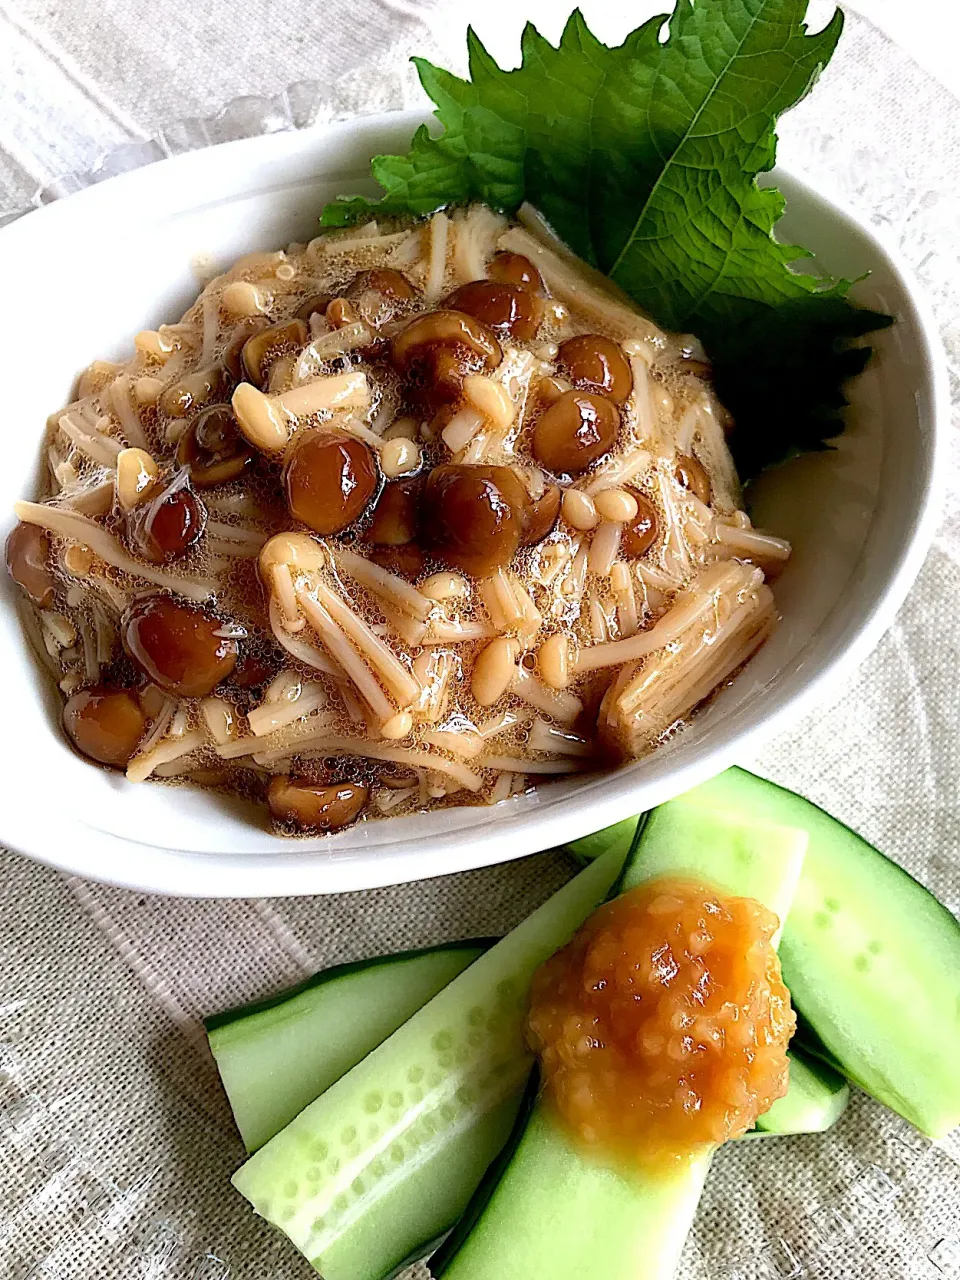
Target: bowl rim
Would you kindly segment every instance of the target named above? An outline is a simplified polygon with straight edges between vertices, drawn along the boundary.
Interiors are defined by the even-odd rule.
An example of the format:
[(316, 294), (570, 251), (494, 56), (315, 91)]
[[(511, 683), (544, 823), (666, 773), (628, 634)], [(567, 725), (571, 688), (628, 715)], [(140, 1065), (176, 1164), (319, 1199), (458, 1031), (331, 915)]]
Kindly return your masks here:
[[(223, 898), (325, 895), (404, 883), (503, 862), (560, 845), (631, 815), (636, 809), (627, 781), (617, 796), (571, 796), (544, 810), (531, 808), (523, 817), (534, 838), (520, 853), (491, 831), (497, 817), (466, 832), (440, 833), (411, 841), (411, 847), (374, 846), (328, 859), (298, 853), (296, 842), (270, 853), (217, 853), (179, 850), (97, 831), (94, 853), (68, 845), (53, 847), (41, 836), (20, 835), (8, 847), (43, 864), (98, 881), (145, 892), (174, 896)], [(734, 763), (806, 713), (870, 653), (893, 620), (924, 560), (939, 518), (950, 409), (945, 356), (933, 311), (914, 273), (885, 232), (871, 225), (834, 194), (821, 192), (788, 169), (778, 165), (771, 178), (784, 177), (793, 189), (844, 218), (887, 260), (914, 312), (922, 369), (931, 393), (930, 429), (920, 497), (904, 540), (877, 595), (854, 635), (796, 688), (757, 720), (703, 750), (699, 759), (679, 763), (666, 778), (645, 784), (647, 805), (663, 803)], [(285, 133), (239, 139), (168, 158), (106, 180), (30, 212), (0, 230), (0, 249), (10, 247), (26, 224), (32, 231), (42, 219), (47, 234), (55, 233), (58, 221), (83, 206), (88, 217), (132, 202), (158, 180), (157, 169), (170, 176), (172, 165), (187, 171), (213, 152), (228, 160), (242, 152), (264, 164), (306, 152), (312, 144), (424, 122), (427, 112), (406, 110), (373, 114)], [(457, 841), (457, 866), (449, 867), (450, 840)], [(202, 200), (183, 206), (190, 211), (203, 207)]]

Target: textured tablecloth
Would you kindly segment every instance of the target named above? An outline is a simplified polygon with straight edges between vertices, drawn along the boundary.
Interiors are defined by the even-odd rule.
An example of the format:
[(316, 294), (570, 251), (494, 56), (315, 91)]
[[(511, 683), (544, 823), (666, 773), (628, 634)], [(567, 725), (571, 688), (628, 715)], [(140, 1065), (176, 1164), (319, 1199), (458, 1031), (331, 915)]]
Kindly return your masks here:
[[(325, 964), (378, 952), (508, 929), (572, 873), (559, 853), (437, 881), (332, 899), (226, 902), (163, 900), (80, 881), (0, 852), (0, 1280), (241, 1280), (294, 1280), (312, 1273), (291, 1247), (255, 1219), (227, 1182), (243, 1155), (199, 1027), (201, 1014), (269, 993)], [(568, 7), (554, 0), (469, 5), (448, 0), (335, 0), (313, 6), (267, 0), (241, 7), (214, 0), (175, 5), (141, 0), (0, 0), (0, 210), (70, 188), (64, 176), (90, 169), (105, 151), (124, 144), (123, 163), (162, 126), (182, 118), (205, 119), (239, 93), (272, 96), (280, 119), (303, 94), (283, 95), (286, 86), (312, 80), (308, 96), (322, 118), (419, 102), (405, 59), (414, 50), (460, 67), (467, 16), (500, 55), (510, 56), (525, 15), (555, 34)], [(960, 1141), (933, 1147), (861, 1095), (830, 1137), (748, 1144), (725, 1150), (717, 1161), (684, 1262), (685, 1277), (960, 1277)], [(828, 807), (919, 875), (955, 912), (960, 906), (958, 767), (960, 763), (960, 507), (955, 420), (943, 524), (915, 588), (881, 646), (833, 700), (748, 762)], [(949, 352), (955, 406), (960, 400), (960, 103), (866, 21), (852, 17), (840, 49), (815, 94), (784, 123), (782, 158), (857, 206), (899, 244), (931, 292)], [(655, 7), (612, 2), (583, 5), (600, 36), (619, 37)], [(219, 137), (249, 116), (249, 103), (208, 128)], [(911, 5), (934, 39), (936, 0)]]

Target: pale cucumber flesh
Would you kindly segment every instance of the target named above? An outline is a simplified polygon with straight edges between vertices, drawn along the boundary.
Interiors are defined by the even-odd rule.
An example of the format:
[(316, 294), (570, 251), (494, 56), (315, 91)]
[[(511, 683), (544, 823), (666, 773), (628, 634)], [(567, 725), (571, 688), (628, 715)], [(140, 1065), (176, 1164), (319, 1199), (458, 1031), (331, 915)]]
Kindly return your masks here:
[(350, 1230), (344, 1231), (312, 1262), (325, 1278), (349, 1276), (359, 1278), (394, 1275), (408, 1264), (427, 1255), (463, 1211), (466, 1201), (510, 1136), (529, 1072), (525, 1064), (524, 1074), (514, 1081), (504, 1100), (491, 1110), (470, 1118), (468, 1124), (432, 1151), (425, 1145), (425, 1160), (415, 1168), (415, 1176), (401, 1176), (383, 1188), (375, 1209), (362, 1212)]
[(287, 1125), (304, 1108), (371, 1051), (488, 948), (490, 940), (471, 941), (332, 967), (273, 999), (206, 1020), (208, 1040), (243, 1141), (249, 1153), (256, 1150)]
[(662, 805), (649, 814), (639, 836), (636, 853), (625, 864), (618, 887), (620, 893), (660, 876), (696, 879), (731, 895), (752, 898), (766, 905), (783, 924), (789, 912), (804, 863), (808, 840), (805, 831), (760, 820), (707, 812), (681, 799)]
[[(487, 949), (494, 939), (467, 941), (335, 966), (266, 1001), (207, 1019), (208, 1038), (240, 1133), (250, 1153), (260, 1147)], [(768, 1135), (821, 1131), (836, 1121), (850, 1092), (844, 1080), (823, 1063), (807, 1063), (796, 1054), (796, 1068), (791, 1070), (790, 1091), (756, 1126)], [(491, 1159), (503, 1138), (505, 1119), (494, 1112), (472, 1128), (462, 1142), (474, 1151), (474, 1164)]]
[(696, 1209), (713, 1152), (678, 1169), (656, 1176), (621, 1172), (584, 1157), (569, 1142), (542, 1101), (537, 1104), (520, 1141), (488, 1205), (456, 1253), (447, 1261), (435, 1258), (430, 1264), (434, 1277), (450, 1280), (576, 1280), (593, 1276), (606, 1280), (647, 1280), (672, 1276)]
[[(470, 1230), (456, 1232), (456, 1246), (441, 1251), (433, 1273), (447, 1280), (577, 1280), (593, 1274), (605, 1280), (671, 1280), (696, 1209), (713, 1152), (709, 1149), (691, 1161), (656, 1173), (615, 1169), (576, 1149), (543, 1099), (536, 1106), (512, 1156), (493, 1187), (486, 1183), (464, 1217)], [(663, 876), (694, 878), (732, 895), (755, 897), (784, 920), (802, 868), (806, 845), (805, 834), (773, 825), (731, 821), (717, 823), (715, 840), (708, 839), (700, 816), (692, 806), (674, 805), (655, 812), (644, 826), (618, 884), (622, 892)]]
[(844, 1078), (832, 1068), (791, 1047), (789, 1088), (786, 1096), (777, 1100), (767, 1112), (758, 1118), (753, 1132), (772, 1136), (823, 1132), (832, 1127), (846, 1108), (850, 1097), (850, 1088)]
[(327, 1280), (379, 1280), (410, 1255), (447, 1231), (477, 1184), (471, 1145), (462, 1136), (500, 1109), (517, 1108), (531, 1060), (522, 1040), (528, 983), (537, 967), (565, 941), (607, 894), (619, 871), (623, 857), (614, 850), (589, 866), (517, 928), (477, 960), (246, 1162), (232, 1181), (260, 1213), (283, 1230)]

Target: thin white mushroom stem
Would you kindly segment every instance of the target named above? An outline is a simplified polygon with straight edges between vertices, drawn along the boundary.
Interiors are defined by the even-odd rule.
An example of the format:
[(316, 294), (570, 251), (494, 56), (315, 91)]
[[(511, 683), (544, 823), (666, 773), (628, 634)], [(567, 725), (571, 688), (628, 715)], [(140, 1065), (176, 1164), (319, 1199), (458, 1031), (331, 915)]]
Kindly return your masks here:
[(413, 661), (413, 671), (422, 688), (418, 709), (418, 715), (429, 723), (438, 723), (446, 713), (454, 673), (460, 663), (452, 653), (427, 649), (418, 655)]
[(503, 383), (481, 374), (469, 374), (463, 380), (463, 397), (496, 431), (502, 433), (508, 430), (515, 418), (517, 407)]
[(616, 613), (618, 629), (622, 638), (627, 638), (635, 634), (639, 626), (639, 616), (633, 578), (628, 564), (619, 560), (612, 567), (610, 573), (611, 588), (616, 602)]
[(682, 586), (682, 580), (662, 569), (643, 561), (636, 564), (636, 572), (640, 581), (647, 587), (659, 592), (670, 592), (675, 591)]
[(489, 717), (476, 726), (476, 732), (483, 738), (488, 739), (494, 737), (515, 725), (530, 718), (530, 712), (518, 712), (514, 710), (503, 710)]
[(362, 725), (366, 723), (367, 717), (362, 704), (353, 687), (345, 676), (337, 682), (336, 690), (348, 717), (353, 724)]
[(719, 597), (747, 585), (742, 566), (725, 564), (708, 566), (687, 590), (679, 595), (673, 604), (652, 628), (625, 639), (582, 648), (571, 664), (572, 673), (578, 674), (638, 660), (670, 643), (701, 619), (715, 611)]
[(479, 589), (484, 605), (494, 627), (500, 633), (514, 631), (525, 638), (530, 639), (539, 632), (543, 619), (534, 602), (515, 573), (501, 568), (489, 577), (480, 581)]
[(280, 701), (267, 701), (249, 711), (247, 717), (250, 728), (255, 736), (262, 737), (288, 724), (305, 718), (326, 705), (328, 696), (320, 684), (308, 681), (300, 685), (297, 697)]
[(569, 691), (552, 690), (543, 684), (521, 664), (517, 668), (509, 691), (533, 707), (561, 723), (572, 724), (584, 707), (581, 700)]
[(200, 709), (203, 720), (210, 735), (218, 746), (222, 746), (236, 738), (237, 730), (237, 716), (235, 707), (225, 699), (210, 695), (201, 702)]
[(95, 428), (91, 429), (82, 424), (72, 414), (66, 413), (59, 418), (59, 429), (70, 441), (73, 446), (93, 462), (107, 469), (113, 469), (116, 465), (117, 456), (123, 448), (122, 442), (111, 437), (106, 436)]
[(630, 360), (633, 388), (631, 397), (635, 424), (635, 433), (640, 440), (646, 442), (654, 442), (657, 435), (657, 416), (654, 405), (648, 363), (641, 355), (633, 355)]
[[(47, 644), (47, 638), (41, 626), (38, 611), (26, 598), (22, 597), (15, 604), (21, 624), (29, 642), (38, 659), (47, 671), (54, 679), (59, 680), (62, 673), (61, 661), (50, 650), (56, 646)], [(83, 682), (77, 674), (78, 682)]]
[(231, 740), (217, 746), (217, 754), (224, 760), (241, 759), (248, 756), (259, 756), (266, 753), (276, 759), (296, 754), (301, 743), (308, 741), (313, 742), (321, 732), (325, 732), (335, 724), (337, 716), (321, 711), (308, 717), (300, 718), (263, 736), (252, 736)]
[(609, 574), (619, 552), (622, 528), (621, 524), (606, 519), (598, 527), (591, 541), (588, 556), (588, 569), (592, 573), (605, 577)]
[(791, 554), (791, 544), (786, 540), (751, 529), (716, 522), (715, 533), (720, 542), (730, 547), (735, 553), (763, 561), (774, 561), (785, 562)]
[(92, 682), (99, 678), (100, 666), (97, 654), (96, 639), (93, 628), (88, 618), (84, 617), (80, 618), (79, 622), (82, 644), (85, 674), (87, 681)]
[(381, 722), (389, 720), (400, 708), (388, 699), (380, 683), (354, 649), (345, 634), (318, 600), (304, 592), (297, 592), (298, 601), (319, 638)]
[(484, 425), (485, 419), (478, 409), (467, 404), (456, 412), (441, 432), (441, 438), (451, 453), (457, 454), (468, 445)]
[(456, 731), (448, 730), (433, 730), (423, 735), (423, 741), (457, 757), (469, 760), (476, 758), (482, 751), (485, 743), (478, 733), (468, 730)]
[(208, 284), (201, 294), (200, 302), (202, 337), (200, 360), (205, 364), (212, 360), (219, 332), (219, 303), (220, 281), (216, 279)]
[(36, 525), (50, 532), (84, 544), (100, 559), (129, 575), (168, 589), (193, 601), (204, 601), (216, 593), (216, 584), (168, 573), (132, 558), (103, 527), (80, 513), (44, 504), (20, 501), (14, 504), (14, 513), (22, 522)]
[(263, 699), (264, 703), (272, 703), (277, 704), (295, 701), (301, 694), (303, 687), (303, 682), (299, 674), (291, 669), (284, 669), (279, 672), (265, 689)]
[(351, 414), (340, 414), (330, 420), (330, 425), (366, 443), (372, 450), (381, 451), (385, 443), (381, 436), (367, 426), (355, 416)]
[(377, 224), (373, 222), (366, 225), (374, 229), (367, 234), (359, 234), (341, 238), (319, 239), (312, 242), (324, 255), (334, 256), (372, 248), (381, 249), (395, 247), (405, 242), (411, 236), (409, 230), (379, 235), (377, 229)]
[(487, 800), (487, 804), (494, 805), (500, 803), (505, 800), (511, 795), (513, 782), (513, 775), (507, 771), (499, 774)]
[(319, 378), (276, 396), (277, 408), (294, 419), (318, 412), (366, 408), (370, 400), (370, 390), (366, 375), (362, 370), (355, 370), (346, 373)]
[(346, 373), (318, 378), (279, 394), (267, 395), (249, 383), (240, 383), (232, 396), (232, 406), (242, 433), (257, 448), (266, 452), (281, 452), (286, 445), (297, 419), (315, 413), (366, 408), (370, 401), (370, 390), (366, 375), (361, 369)]
[(532, 724), (525, 745), (531, 750), (583, 758), (588, 758), (594, 754), (594, 746), (583, 738), (564, 731), (537, 717)]
[(300, 616), (290, 566), (284, 562), (271, 564), (269, 571), (269, 584), (277, 605), (281, 624), (285, 631), (293, 633), (303, 630), (306, 625), (305, 619)]
[(166, 764), (192, 753), (204, 745), (204, 734), (197, 730), (186, 733), (179, 737), (166, 740), (147, 752), (135, 755), (126, 768), (126, 776), (129, 781), (140, 782), (148, 778), (158, 765)]
[(574, 603), (579, 603), (584, 590), (588, 568), (588, 559), (589, 549), (586, 542), (581, 542), (577, 551), (569, 565), (560, 584), (560, 594)]
[(492, 255), (497, 235), (505, 228), (505, 218), (485, 206), (476, 204), (454, 220), (454, 269), (460, 282), (465, 283), (484, 278), (487, 273), (487, 259)]
[(377, 597), (394, 605), (399, 609), (422, 621), (426, 621), (434, 607), (434, 603), (408, 582), (355, 552), (345, 549), (339, 549), (333, 554), (336, 566)]
[(691, 450), (700, 419), (701, 411), (699, 403), (694, 402), (686, 407), (674, 431), (674, 446), (680, 454), (689, 454)]
[(648, 746), (712, 692), (756, 651), (777, 623), (772, 594), (767, 586), (745, 578), (743, 589), (723, 598), (723, 608), (706, 626), (695, 630), (683, 644), (665, 649), (648, 660), (625, 666), (605, 696), (598, 722), (600, 729), (611, 735), (632, 756)]
[(312, 596), (358, 648), (369, 665), (373, 667), (387, 687), (396, 698), (400, 708), (407, 708), (420, 697), (420, 685), (413, 676), (403, 665), (393, 652), (347, 604), (344, 600), (322, 582), (317, 582), (310, 593), (297, 592), (301, 604)]
[[(297, 639), (285, 628), (279, 604), (273, 597), (269, 604), (269, 613), (271, 629), (280, 646), (295, 659), (305, 665), (342, 681), (344, 677), (342, 670), (327, 654), (302, 640)], [(305, 619), (299, 619), (305, 628)]]
[(431, 304), (436, 302), (443, 291), (450, 223), (449, 219), (444, 212), (439, 211), (431, 218), (428, 229), (429, 241), (429, 252), (426, 278), (424, 284), (424, 296), (426, 301)]
[(666, 535), (664, 541), (664, 556), (668, 563), (672, 562), (681, 574), (685, 574), (691, 563), (690, 551), (683, 533), (685, 524), (683, 508), (680, 497), (681, 491), (675, 476), (675, 462), (673, 458), (660, 460), (657, 466), (659, 496), (664, 510)]
[(122, 372), (113, 382), (105, 396), (118, 419), (125, 438), (129, 446), (149, 451), (149, 444), (137, 410), (133, 402), (133, 391), (130, 376)]
[(511, 227), (498, 239), (499, 246), (524, 255), (534, 263), (553, 296), (575, 309), (588, 320), (614, 332), (617, 336), (641, 338), (650, 343), (651, 358), (662, 333), (656, 325), (631, 305), (624, 295), (618, 297), (607, 279), (568, 252), (557, 241), (548, 248), (546, 229), (530, 206), (522, 206), (519, 216), (525, 227)]
[(267, 536), (259, 530), (240, 525), (235, 525), (225, 521), (212, 518), (207, 521), (206, 528), (207, 535), (212, 535), (219, 541), (225, 544), (235, 544), (253, 555), (258, 555), (268, 540)]
[(427, 624), (412, 617), (384, 599), (381, 599), (379, 607), (389, 625), (404, 642), (412, 647), (422, 646), (427, 629)]
[[(361, 738), (326, 735), (304, 740), (298, 747), (298, 754), (307, 759), (341, 755), (357, 756), (383, 760), (429, 770), (450, 776), (470, 791), (479, 791), (483, 784), (482, 777), (462, 763), (433, 753), (410, 748), (399, 747), (386, 743), (377, 743)], [(280, 759), (288, 748), (279, 747), (276, 751), (263, 752), (263, 758), (268, 762), (273, 755)]]
[(462, 620), (453, 620), (433, 617), (430, 622), (429, 629), (421, 642), (425, 645), (454, 644), (493, 638), (496, 634), (495, 629), (487, 623), (470, 619)]
[(92, 605), (92, 613), (96, 644), (96, 655), (98, 663), (105, 666), (111, 659), (117, 635), (114, 621), (110, 618), (104, 605), (100, 602), (95, 600)]
[(495, 629), (499, 632), (507, 631), (521, 622), (523, 615), (513, 590), (511, 579), (502, 568), (498, 568), (491, 577), (482, 579), (479, 585), (479, 591), (487, 613)]
[(377, 792), (374, 797), (374, 802), (381, 813), (388, 813), (410, 799), (417, 791), (417, 787), (409, 787), (399, 790), (391, 790), (385, 789)]
[(85, 516), (93, 517), (108, 514), (113, 504), (115, 486), (113, 479), (95, 484), (81, 483), (70, 489), (65, 488), (59, 496), (60, 509), (73, 511)]
[(592, 593), (588, 601), (588, 615), (591, 638), (598, 643), (605, 642), (609, 637), (608, 618), (601, 602), (597, 596)]
[(357, 320), (342, 327), (318, 335), (302, 352), (296, 362), (294, 379), (297, 384), (304, 384), (309, 378), (317, 376), (321, 371), (324, 363), (334, 357), (368, 345), (372, 340), (373, 334), (368, 324), (361, 320)]

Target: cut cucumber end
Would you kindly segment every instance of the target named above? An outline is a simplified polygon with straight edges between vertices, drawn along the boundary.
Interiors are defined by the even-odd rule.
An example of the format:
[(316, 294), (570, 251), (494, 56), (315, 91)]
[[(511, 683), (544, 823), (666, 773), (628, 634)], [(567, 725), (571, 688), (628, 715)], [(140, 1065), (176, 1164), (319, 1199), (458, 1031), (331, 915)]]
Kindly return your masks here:
[(251, 1154), (267, 1142), (328, 1087), (347, 1072), (492, 945), (492, 940), (482, 939), (332, 967), (277, 997), (206, 1020), (208, 1040), (245, 1147)]
[(799, 1014), (816, 1038), (807, 1047), (822, 1054), (853, 1082), (934, 1139), (945, 1137), (960, 1121), (960, 935), (960, 923), (921, 884), (850, 829), (807, 800), (746, 771), (733, 768), (686, 794), (684, 802), (801, 826), (810, 834), (809, 850), (780, 951), (784, 977)]
[(727, 893), (756, 899), (776, 914), (782, 925), (773, 942), (778, 941), (800, 879), (809, 840), (804, 830), (707, 810), (680, 799), (659, 807), (648, 816), (638, 838), (636, 852), (627, 862), (616, 890), (622, 892), (661, 876), (699, 879)]
[(786, 1096), (777, 1100), (767, 1112), (758, 1118), (753, 1133), (780, 1136), (824, 1132), (832, 1127), (844, 1112), (849, 1102), (850, 1089), (845, 1079), (830, 1067), (806, 1056), (792, 1046), (788, 1053), (790, 1060), (789, 1088)]
[(546, 1102), (539, 1101), (488, 1206), (457, 1251), (430, 1263), (434, 1276), (446, 1280), (557, 1280), (594, 1275), (610, 1280), (666, 1280), (673, 1275), (698, 1204), (713, 1152), (707, 1153), (678, 1168), (656, 1176), (624, 1173), (582, 1156), (554, 1121)]
[[(808, 851), (780, 948), (783, 975), (806, 1029), (797, 1038), (809, 1052), (839, 1069), (850, 1080), (932, 1138), (943, 1138), (960, 1124), (960, 1000), (957, 976), (960, 972), (960, 922), (915, 879), (850, 829), (809, 801), (743, 769), (732, 768), (670, 802), (703, 810), (705, 826), (742, 817), (803, 829), (809, 837)], [(599, 837), (582, 845), (584, 854), (603, 846)], [(647, 819), (655, 824), (661, 821), (665, 804)]]

